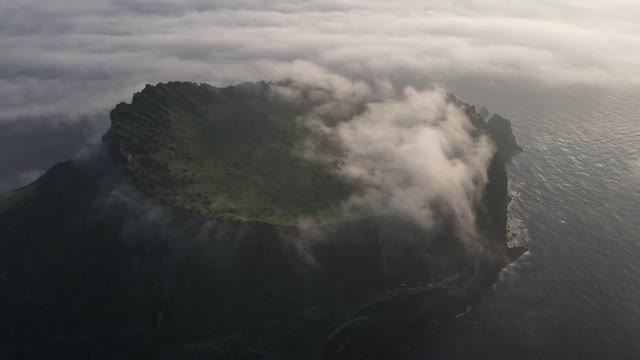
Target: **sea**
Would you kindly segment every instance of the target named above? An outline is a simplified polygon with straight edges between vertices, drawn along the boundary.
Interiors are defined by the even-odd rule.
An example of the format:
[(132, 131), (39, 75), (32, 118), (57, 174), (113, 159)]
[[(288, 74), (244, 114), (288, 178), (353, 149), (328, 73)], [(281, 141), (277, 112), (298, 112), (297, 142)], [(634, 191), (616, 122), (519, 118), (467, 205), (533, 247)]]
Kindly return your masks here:
[(501, 273), (498, 281), (483, 299), (445, 329), (440, 339), (418, 352), (416, 359), (640, 359), (640, 87), (557, 86), (553, 84), (535, 87), (514, 82), (468, 81), (449, 85), (462, 100), (482, 106), (511, 120), (516, 138), (525, 151), (515, 157), (508, 166), (511, 196), (509, 228), (516, 234), (515, 241), (528, 244), (529, 251)]

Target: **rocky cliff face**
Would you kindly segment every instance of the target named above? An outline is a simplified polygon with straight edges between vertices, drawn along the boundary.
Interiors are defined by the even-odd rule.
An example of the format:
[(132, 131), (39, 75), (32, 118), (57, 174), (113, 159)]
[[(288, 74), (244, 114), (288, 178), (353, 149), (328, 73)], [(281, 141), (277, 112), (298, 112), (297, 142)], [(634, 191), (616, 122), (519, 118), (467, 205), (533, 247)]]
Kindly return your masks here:
[(495, 114), (489, 119), (487, 124), (497, 146), (497, 151), (499, 155), (504, 161), (508, 161), (514, 154), (522, 152), (523, 150), (517, 143), (514, 134), (513, 134), (510, 121), (497, 114)]
[[(127, 161), (110, 147), (99, 147), (89, 157), (56, 165), (34, 184), (4, 195), (0, 200), (0, 314), (6, 323), (0, 331), (1, 355), (7, 358), (83, 358), (193, 359), (228, 358), (248, 359), (301, 358), (347, 359), (375, 355), (381, 358), (398, 358), (413, 334), (432, 334), (481, 295), (511, 258), (506, 245), (507, 177), (504, 162), (496, 155), (488, 168), (489, 182), (476, 211), (484, 249), (481, 254), (467, 252), (448, 222), (428, 231), (405, 219), (392, 217), (355, 219), (331, 225), (317, 225), (303, 228), (256, 221), (236, 221), (225, 218), (211, 218), (199, 211), (173, 206), (139, 190)], [(468, 106), (467, 112), (481, 131), (486, 131), (483, 118)], [(489, 127), (497, 144), (506, 135)]]

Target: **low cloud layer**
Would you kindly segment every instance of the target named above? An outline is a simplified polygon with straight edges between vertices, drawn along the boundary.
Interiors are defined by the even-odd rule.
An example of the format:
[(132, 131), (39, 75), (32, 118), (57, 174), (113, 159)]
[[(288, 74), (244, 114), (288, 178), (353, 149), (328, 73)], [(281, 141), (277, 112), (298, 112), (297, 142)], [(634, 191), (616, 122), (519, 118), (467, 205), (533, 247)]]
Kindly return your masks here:
[(7, 0), (0, 5), (0, 123), (23, 122), (38, 119), (54, 122), (72, 122), (87, 115), (104, 114), (118, 102), (127, 101), (146, 84), (175, 80), (187, 80), (222, 85), (251, 80), (277, 80), (288, 77), (314, 78), (313, 69), (321, 68), (348, 78), (371, 83), (377, 79), (388, 81), (400, 88), (410, 86), (421, 89), (434, 82), (445, 84), (469, 78), (506, 80), (542, 86), (564, 86), (574, 84), (601, 86), (640, 85), (640, 23), (640, 9), (633, 0), (540, 1), (533, 3), (470, 0), (454, 1), (310, 0), (293, 2), (236, 0), (231, 1), (177, 0), (75, 0), (67, 1)]
[[(446, 92), (441, 89), (420, 91), (409, 87), (397, 94), (389, 84), (377, 82), (372, 86), (362, 83), (354, 83), (333, 74), (332, 80), (321, 86), (319, 82), (295, 82), (273, 90), (280, 98), (291, 101), (316, 101), (315, 107), (300, 119), (301, 125), (313, 129), (321, 139), (329, 138), (341, 150), (336, 170), (344, 178), (355, 183), (363, 190), (355, 194), (343, 204), (347, 214), (376, 214), (397, 215), (407, 218), (428, 229), (436, 223), (438, 215), (454, 221), (462, 239), (472, 240), (476, 233), (475, 209), (487, 181), (487, 168), (495, 149), (490, 140), (483, 134), (473, 135), (474, 129), (463, 110), (448, 101)], [(312, 140), (300, 146), (300, 155), (312, 161), (335, 163), (335, 156), (327, 155), (326, 146)]]
[(127, 99), (145, 84), (171, 80), (191, 80), (219, 84), (267, 78), (272, 79), (292, 62), (306, 60), (351, 78), (386, 78), (404, 85), (423, 87), (427, 80), (444, 81), (471, 75), (492, 78), (516, 78), (550, 84), (640, 82), (640, 41), (636, 35), (640, 32), (639, 11), (633, 0), (568, 2), (543, 1), (532, 4), (491, 1), (401, 1), (397, 2), (349, 0), (283, 2), (279, 1), (114, 0), (64, 1), (9, 0), (0, 5), (0, 104), (3, 110), (0, 117), (4, 121), (18, 117), (58, 113), (85, 113), (112, 107), (118, 101)]
[(339, 169), (342, 175), (364, 184), (366, 191), (351, 198), (345, 206), (349, 208), (370, 208), (397, 213), (409, 217), (426, 227), (431, 227), (434, 222), (434, 212), (440, 209), (451, 213), (466, 238), (475, 234), (474, 207), (487, 181), (487, 167), (495, 148), (485, 136), (471, 137), (471, 123), (462, 110), (447, 102), (445, 93), (441, 90), (420, 92), (408, 87), (400, 99), (370, 104), (364, 114), (338, 126), (332, 131), (346, 150), (346, 159)]

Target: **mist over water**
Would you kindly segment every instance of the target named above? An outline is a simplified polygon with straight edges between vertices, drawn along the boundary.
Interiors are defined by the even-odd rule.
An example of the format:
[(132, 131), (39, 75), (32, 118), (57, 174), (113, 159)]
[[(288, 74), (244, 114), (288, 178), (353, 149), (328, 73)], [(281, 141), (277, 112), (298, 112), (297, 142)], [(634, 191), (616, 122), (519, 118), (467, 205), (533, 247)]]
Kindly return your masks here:
[[(640, 352), (640, 289), (636, 286), (640, 275), (640, 221), (640, 173), (637, 168), (640, 155), (640, 88), (596, 89), (579, 88), (551, 89), (523, 88), (513, 84), (483, 85), (469, 83), (457, 90), (466, 101), (482, 104), (512, 120), (517, 139), (525, 149), (509, 167), (513, 203), (510, 208), (512, 226), (518, 229), (518, 238), (528, 241), (530, 251), (503, 272), (493, 290), (464, 317), (457, 320), (445, 333), (441, 340), (422, 351), (438, 359), (467, 359), (480, 358), (503, 359), (604, 359), (637, 359)], [(479, 92), (477, 86), (489, 90)]]

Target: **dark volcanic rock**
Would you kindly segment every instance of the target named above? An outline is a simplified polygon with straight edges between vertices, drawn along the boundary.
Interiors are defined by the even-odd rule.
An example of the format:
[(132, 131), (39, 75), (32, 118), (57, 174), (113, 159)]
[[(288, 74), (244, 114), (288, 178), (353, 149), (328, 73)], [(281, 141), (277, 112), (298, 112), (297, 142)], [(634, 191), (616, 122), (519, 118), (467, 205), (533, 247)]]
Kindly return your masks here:
[(524, 246), (515, 246), (511, 247), (508, 247), (507, 249), (509, 257), (511, 261), (515, 261), (523, 255), (528, 251), (528, 248)]
[(467, 311), (475, 276), (473, 268), (469, 268), (459, 273), (438, 281), (410, 286), (403, 285), (382, 296), (375, 299), (360, 308), (343, 324), (330, 335), (325, 348), (325, 359), (337, 360), (342, 359), (395, 359), (402, 358), (406, 348), (419, 337), (422, 343), (439, 334), (440, 330), (454, 317)]
[[(416, 225), (397, 219), (367, 219), (326, 229), (306, 251), (313, 255), (312, 263), (300, 253), (298, 230), (261, 223), (225, 223), (213, 221), (189, 212), (157, 204), (133, 187), (123, 166), (102, 152), (89, 161), (71, 161), (55, 166), (36, 183), (15, 193), (17, 205), (0, 212), (0, 293), (0, 313), (5, 324), (0, 331), (0, 342), (11, 357), (27, 359), (68, 359), (134, 357), (141, 359), (172, 359), (187, 356), (209, 358), (230, 358), (271, 353), (318, 358), (326, 338), (345, 316), (370, 298), (402, 283), (418, 283), (424, 279), (456, 272), (470, 262), (459, 249), (451, 231), (426, 234)], [(436, 255), (438, 261), (424, 261)]]
[(514, 154), (524, 151), (517, 143), (512, 131), (511, 122), (499, 115), (495, 114), (489, 119), (488, 124), (489, 131), (492, 135), (497, 147), (498, 153), (504, 161), (508, 161)]
[[(208, 218), (190, 210), (163, 205), (135, 187), (123, 158), (98, 147), (89, 157), (56, 165), (31, 186), (0, 196), (0, 319), (0, 357), (27, 359), (104, 359), (125, 358), (148, 359), (221, 359), (362, 358), (402, 359), (402, 351), (415, 334), (437, 334), (440, 328), (480, 297), (495, 280), (500, 270), (518, 253), (507, 249), (506, 231), (508, 196), (505, 164), (497, 154), (488, 168), (489, 182), (476, 212), (483, 250), (482, 255), (468, 253), (451, 224), (445, 221), (430, 232), (406, 220), (395, 218), (369, 218), (306, 229), (260, 222), (241, 222)], [(487, 126), (471, 106), (466, 109), (480, 134)], [(165, 90), (177, 91), (190, 85), (181, 83)], [(494, 139), (510, 137), (502, 132), (494, 134)]]

